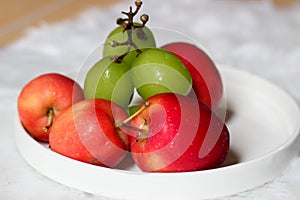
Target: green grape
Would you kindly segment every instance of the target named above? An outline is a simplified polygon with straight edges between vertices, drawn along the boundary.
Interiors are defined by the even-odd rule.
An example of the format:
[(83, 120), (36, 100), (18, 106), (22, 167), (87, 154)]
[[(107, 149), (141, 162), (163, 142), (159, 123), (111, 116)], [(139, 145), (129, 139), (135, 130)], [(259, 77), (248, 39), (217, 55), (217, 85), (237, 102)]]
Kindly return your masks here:
[(183, 95), (187, 95), (190, 91), (192, 86), (192, 79), (190, 73), (180, 59), (172, 53), (168, 51), (161, 49), (155, 48), (151, 48), (143, 51), (133, 62), (131, 68), (131, 73), (134, 86), (136, 87), (139, 94), (144, 100), (156, 94), (170, 92)]
[(110, 100), (118, 104), (124, 108), (127, 108), (131, 100), (133, 93), (134, 88), (132, 82), (130, 74), (130, 69), (129, 65), (125, 62), (117, 63), (113, 62), (109, 57), (105, 57), (96, 63), (89, 71), (85, 79), (84, 86), (84, 94), (86, 99), (93, 98), (100, 98)]
[[(135, 28), (132, 30), (123, 31), (123, 28), (124, 27), (120, 26), (116, 28), (108, 35), (103, 50), (103, 56), (105, 57), (109, 56), (113, 57), (122, 55), (127, 52), (128, 52), (128, 45), (118, 45), (114, 47), (110, 45), (115, 41), (120, 44), (121, 43), (128, 42), (128, 32), (132, 33), (132, 41), (137, 47), (137, 48), (141, 50), (145, 48), (149, 48), (156, 47), (156, 45), (154, 37), (150, 29), (145, 26), (146, 27), (140, 28)], [(135, 50), (136, 50), (132, 45), (129, 50), (130, 53), (124, 58), (126, 62), (130, 64), (136, 58), (137, 54)], [(137, 23), (135, 23), (135, 25), (140, 25)]]

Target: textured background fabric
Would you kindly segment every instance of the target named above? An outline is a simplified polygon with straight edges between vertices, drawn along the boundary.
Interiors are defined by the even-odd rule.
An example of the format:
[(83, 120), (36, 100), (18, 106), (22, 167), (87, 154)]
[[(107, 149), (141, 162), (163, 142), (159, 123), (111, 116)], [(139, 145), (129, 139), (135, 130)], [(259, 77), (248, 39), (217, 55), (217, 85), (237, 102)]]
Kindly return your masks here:
[[(285, 9), (275, 8), (269, 1), (203, 0), (199, 1), (187, 0), (175, 0), (153, 1), (144, 0), (142, 12), (150, 14), (149, 27), (162, 27), (182, 32), (192, 38), (205, 48), (208, 53), (216, 63), (232, 66), (258, 75), (274, 83), (292, 95), (299, 104), (300, 100), (300, 9), (299, 5)], [(23, 38), (0, 50), (0, 111), (1, 115), (0, 126), (0, 199), (7, 199), (61, 199), (71, 198), (76, 199), (106, 199), (66, 187), (46, 178), (27, 165), (18, 153), (14, 143), (14, 124), (16, 120), (16, 99), (22, 87), (30, 80), (40, 74), (53, 71), (67, 74), (79, 68), (91, 52), (104, 41), (105, 37), (115, 26), (115, 19), (121, 16), (120, 11), (127, 11), (129, 5), (133, 5), (133, 1), (125, 1), (104, 10), (98, 9), (91, 9), (70, 20), (55, 24), (42, 23), (37, 27), (31, 28)], [(297, 200), (300, 196), (300, 157), (284, 172), (282, 176), (271, 182), (253, 190), (235, 195), (223, 199), (246, 200), (250, 199), (275, 200)]]

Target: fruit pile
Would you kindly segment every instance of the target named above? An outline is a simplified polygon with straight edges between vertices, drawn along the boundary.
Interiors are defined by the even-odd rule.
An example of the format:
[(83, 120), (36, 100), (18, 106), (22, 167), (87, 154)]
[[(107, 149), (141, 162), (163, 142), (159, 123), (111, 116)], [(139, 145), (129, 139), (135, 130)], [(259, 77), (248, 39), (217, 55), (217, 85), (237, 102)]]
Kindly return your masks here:
[[(103, 50), (103, 57), (91, 67), (86, 76), (83, 87), (73, 79), (57, 73), (48, 73), (37, 77), (24, 86), (18, 98), (18, 110), (20, 120), (25, 130), (36, 140), (49, 143), (50, 148), (55, 152), (76, 160), (100, 166), (114, 168), (130, 153), (137, 166), (143, 171), (150, 172), (182, 172), (209, 169), (219, 167), (224, 161), (229, 151), (229, 132), (223, 120), (215, 114), (215, 110), (218, 106), (223, 94), (223, 87), (219, 72), (212, 61), (206, 53), (192, 44), (184, 42), (174, 42), (157, 48), (154, 36), (150, 29), (146, 26), (149, 16), (145, 14), (141, 15), (140, 22), (133, 21), (142, 6), (141, 0), (135, 0), (135, 10), (131, 6), (129, 12), (122, 12), (126, 17), (117, 19), (118, 27), (108, 35)], [(138, 95), (143, 100), (137, 105), (130, 104), (134, 95)]]

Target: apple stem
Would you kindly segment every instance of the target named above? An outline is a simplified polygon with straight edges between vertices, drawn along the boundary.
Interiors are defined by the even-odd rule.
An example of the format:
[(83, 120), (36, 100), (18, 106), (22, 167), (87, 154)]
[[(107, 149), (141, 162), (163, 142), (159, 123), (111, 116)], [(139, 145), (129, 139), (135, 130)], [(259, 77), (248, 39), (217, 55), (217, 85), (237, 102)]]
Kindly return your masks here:
[[(138, 134), (141, 130), (142, 129), (136, 128), (135, 127), (125, 124), (122, 123), (118, 126), (120, 126), (133, 130), (138, 132)], [(117, 128), (118, 128), (118, 127), (117, 126)]]
[(43, 131), (46, 132), (48, 132), (53, 123), (54, 116), (55, 116), (54, 110), (55, 109), (51, 108), (47, 111), (48, 123), (48, 125), (43, 127)]
[(140, 131), (140, 129), (137, 129), (133, 127), (126, 125), (126, 123), (127, 123), (131, 120), (136, 116), (146, 109), (150, 104), (151, 103), (147, 101), (145, 102), (144, 102), (142, 106), (133, 114), (128, 118), (123, 121), (121, 121), (117, 123), (116, 123), (115, 127), (117, 128), (121, 126), (123, 126), (127, 128), (130, 128), (134, 130)]
[[(127, 51), (123, 54), (114, 58), (113, 61), (117, 63), (120, 63), (124, 58), (130, 51), (130, 50), (132, 46), (135, 50), (137, 54), (138, 57), (142, 52), (138, 47), (133, 40), (132, 33), (132, 31), (138, 28), (143, 28), (149, 20), (149, 16), (146, 14), (141, 15), (140, 19), (142, 23), (141, 25), (134, 24), (133, 20), (136, 15), (139, 11), (142, 5), (142, 1), (140, 0), (136, 0), (135, 3), (136, 7), (135, 11), (133, 11), (131, 5), (129, 12), (120, 12), (123, 14), (127, 16), (127, 18), (118, 18), (116, 21), (117, 24), (123, 27), (123, 32), (127, 31), (126, 32), (128, 36), (128, 40), (124, 42), (120, 43), (114, 40), (109, 45), (113, 47), (122, 46), (128, 46), (128, 47)], [(138, 30), (142, 32), (141, 33), (137, 33), (137, 36), (141, 38), (145, 37), (145, 33), (140, 29)]]

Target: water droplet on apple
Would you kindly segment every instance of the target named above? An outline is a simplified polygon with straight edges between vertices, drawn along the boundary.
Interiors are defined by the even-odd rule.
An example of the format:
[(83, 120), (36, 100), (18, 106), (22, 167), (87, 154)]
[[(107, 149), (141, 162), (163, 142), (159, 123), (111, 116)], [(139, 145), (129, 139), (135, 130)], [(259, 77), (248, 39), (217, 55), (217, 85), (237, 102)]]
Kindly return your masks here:
[(173, 140), (170, 144), (170, 148), (171, 148), (175, 147), (173, 146), (174, 144)]

